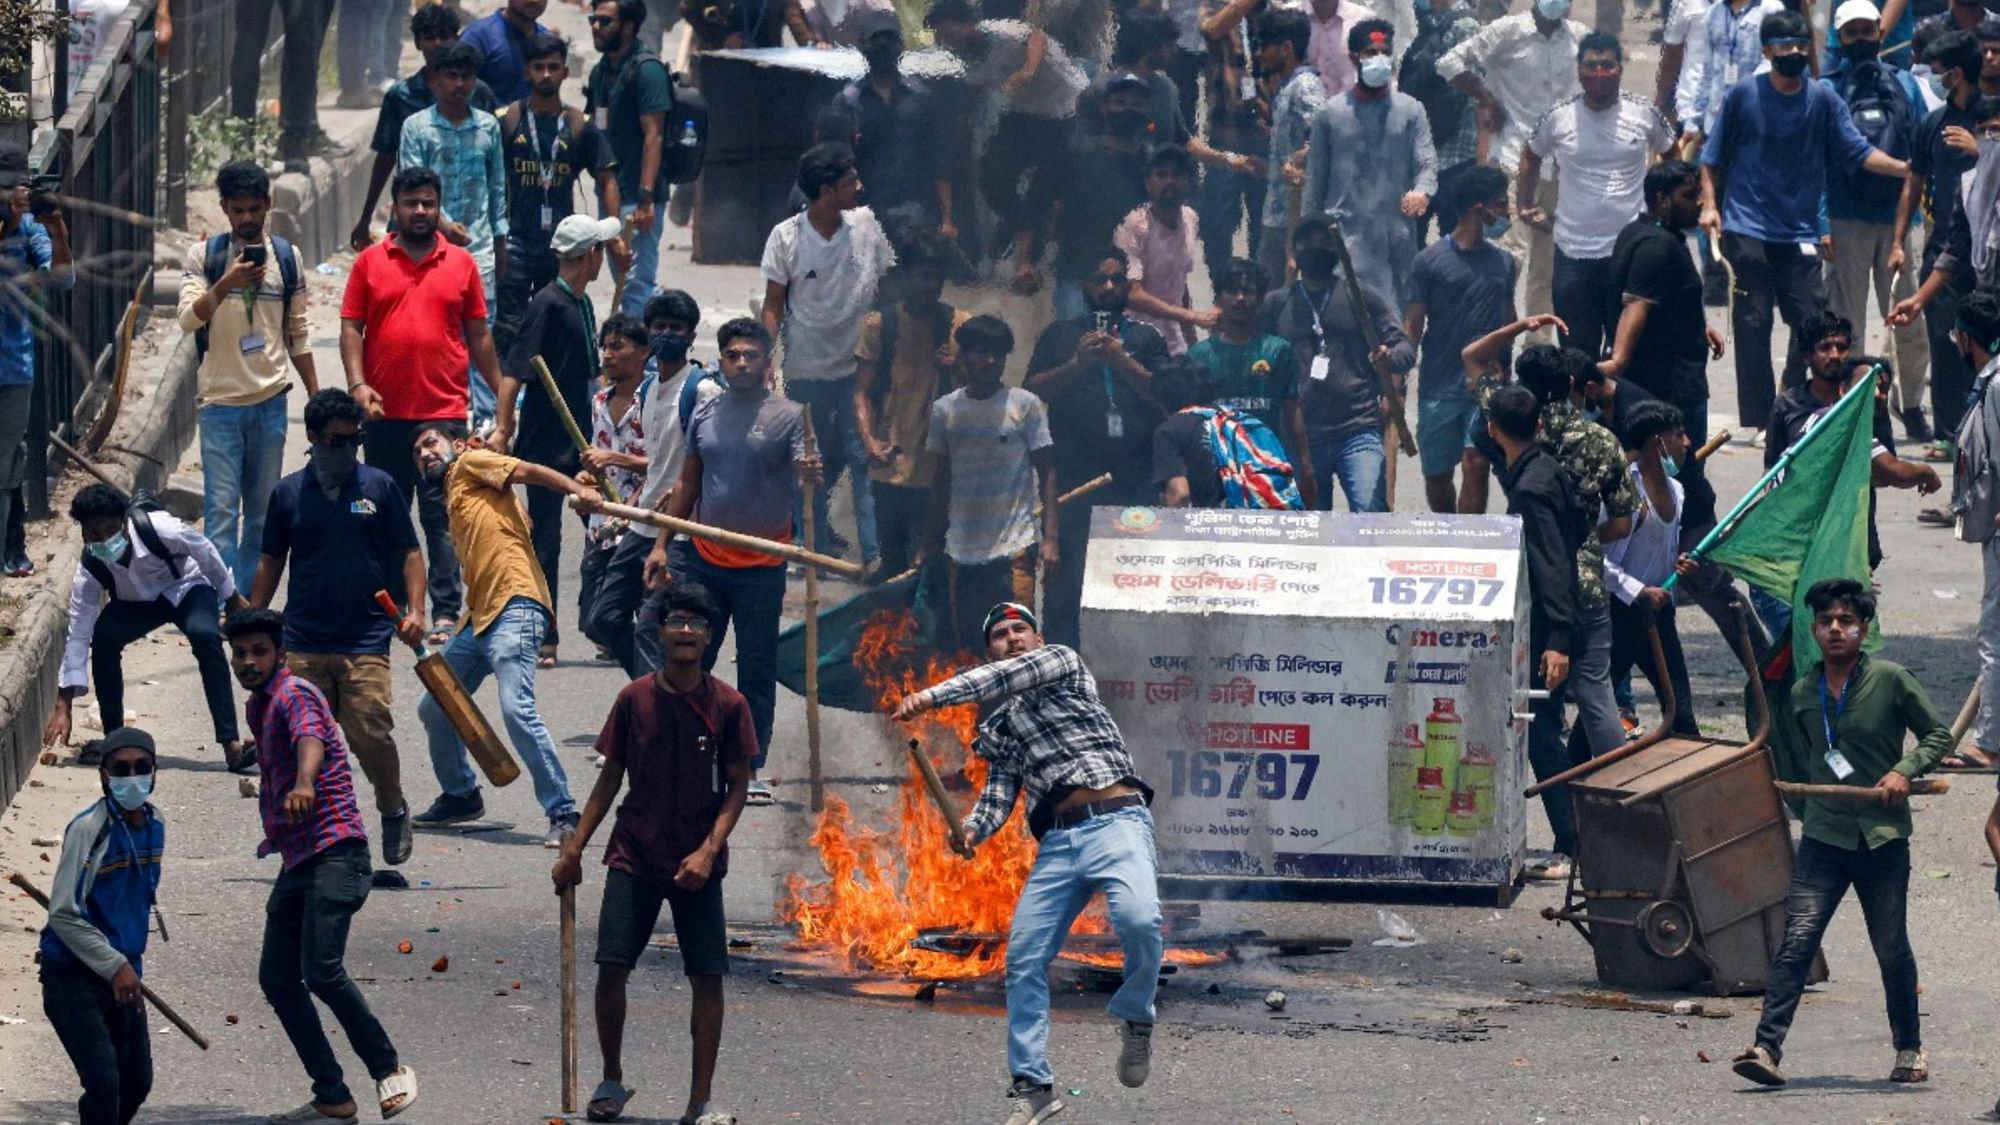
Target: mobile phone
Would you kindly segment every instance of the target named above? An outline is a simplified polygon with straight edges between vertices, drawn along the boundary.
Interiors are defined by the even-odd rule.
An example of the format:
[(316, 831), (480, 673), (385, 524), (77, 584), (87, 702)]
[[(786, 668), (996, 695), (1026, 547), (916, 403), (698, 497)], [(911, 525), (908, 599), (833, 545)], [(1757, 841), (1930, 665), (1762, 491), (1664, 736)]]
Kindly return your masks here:
[(1109, 332), (1113, 330), (1113, 317), (1111, 313), (1099, 310), (1093, 310), (1093, 318), (1095, 330), (1101, 332)]
[(254, 265), (262, 266), (266, 263), (267, 255), (267, 248), (260, 244), (245, 247), (239, 259)]

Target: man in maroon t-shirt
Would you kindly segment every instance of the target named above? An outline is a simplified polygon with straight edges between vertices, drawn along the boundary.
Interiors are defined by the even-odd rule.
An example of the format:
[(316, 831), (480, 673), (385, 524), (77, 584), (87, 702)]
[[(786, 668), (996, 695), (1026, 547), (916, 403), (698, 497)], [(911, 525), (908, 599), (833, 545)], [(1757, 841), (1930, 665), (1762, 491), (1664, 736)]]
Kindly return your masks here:
[(407, 498), (418, 497), (428, 559), (428, 588), (433, 611), (433, 645), (441, 645), (455, 627), (463, 607), (457, 558), (451, 541), (442, 485), (424, 481), (416, 471), (411, 451), (417, 428), (442, 419), (464, 424), (469, 410), (468, 357), (483, 379), (496, 388), (501, 377), (479, 270), (469, 252), (439, 236), (440, 182), (435, 171), (417, 166), (399, 171), (391, 183), (394, 233), (358, 254), (342, 301), (340, 350), (348, 391), (367, 411), (363, 447), (367, 462), (391, 475)]
[(696, 583), (681, 580), (650, 595), (660, 626), (664, 666), (654, 674), (634, 681), (620, 692), (595, 746), (605, 759), (576, 831), (566, 839), (552, 873), (558, 893), (582, 882), (581, 855), (630, 774), (632, 785), (619, 809), (603, 862), (608, 868), (597, 934), (595, 1012), (604, 1073), (588, 1105), (591, 1120), (617, 1120), (634, 1091), (623, 1084), (622, 1055), (627, 979), (650, 938), (663, 901), (669, 908), (692, 992), (692, 1085), (682, 1122), (735, 1120), (707, 1109), (723, 1023), (722, 977), (728, 971), (722, 885), (728, 861), (726, 842), (745, 806), (757, 738), (749, 706), (739, 691), (702, 671), (702, 659), (721, 611), (709, 593)]

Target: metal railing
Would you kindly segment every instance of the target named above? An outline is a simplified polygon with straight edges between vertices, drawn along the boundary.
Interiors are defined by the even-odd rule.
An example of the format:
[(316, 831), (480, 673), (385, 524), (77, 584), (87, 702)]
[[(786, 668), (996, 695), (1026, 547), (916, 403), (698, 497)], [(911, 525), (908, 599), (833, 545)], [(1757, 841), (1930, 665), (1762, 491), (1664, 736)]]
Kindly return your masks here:
[[(36, 393), (32, 396), (26, 479), (29, 513), (38, 519), (48, 515), (48, 445), (33, 436), (69, 428), (87, 391), (102, 386), (116, 355), (121, 322), (152, 265), (154, 250), (153, 218), (161, 211), (160, 145), (162, 124), (161, 83), (154, 53), (154, 20), (158, 0), (139, 0), (113, 26), (55, 127), (37, 138), (29, 155), (30, 169), (39, 176), (62, 182), (62, 194), (80, 202), (65, 207), (76, 271), (76, 286), (67, 290), (43, 286), (29, 308), (36, 327)], [(176, 46), (188, 35), (185, 26), (177, 27)]]

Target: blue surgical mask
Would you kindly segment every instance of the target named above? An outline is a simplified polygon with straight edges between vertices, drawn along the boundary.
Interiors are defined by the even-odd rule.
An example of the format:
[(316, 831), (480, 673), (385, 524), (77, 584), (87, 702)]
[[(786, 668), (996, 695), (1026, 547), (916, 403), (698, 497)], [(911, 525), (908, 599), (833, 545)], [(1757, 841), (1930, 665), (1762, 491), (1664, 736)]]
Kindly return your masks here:
[(1486, 239), (1491, 240), (1496, 240), (1503, 236), (1511, 227), (1511, 216), (1502, 216), (1488, 222), (1485, 226), (1483, 232)]
[(1535, 0), (1535, 10), (1544, 20), (1553, 21), (1561, 20), (1568, 16), (1571, 9), (1570, 0)]
[(1663, 470), (1669, 478), (1678, 478), (1679, 463), (1673, 456), (1663, 455), (1661, 462)]
[(120, 531), (106, 540), (85, 543), (86, 549), (90, 555), (105, 563), (116, 563), (122, 559), (129, 547), (129, 539), (125, 532)]
[(124, 777), (112, 777), (107, 779), (109, 796), (121, 808), (128, 811), (136, 810), (146, 803), (153, 790), (154, 774)]
[(1391, 60), (1387, 57), (1377, 55), (1364, 59), (1359, 68), (1359, 77), (1361, 84), (1371, 89), (1382, 89), (1389, 84), (1393, 71)]

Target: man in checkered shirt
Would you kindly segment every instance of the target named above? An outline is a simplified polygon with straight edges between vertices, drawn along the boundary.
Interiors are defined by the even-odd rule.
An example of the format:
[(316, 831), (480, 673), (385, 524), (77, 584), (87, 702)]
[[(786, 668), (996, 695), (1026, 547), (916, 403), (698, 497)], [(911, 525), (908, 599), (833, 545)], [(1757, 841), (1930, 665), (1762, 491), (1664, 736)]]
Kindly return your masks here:
[(1045, 643), (1031, 609), (1016, 603), (1001, 603), (983, 621), (989, 663), (901, 699), (893, 716), (904, 722), (927, 710), (971, 702), (996, 703), (981, 723), (975, 749), (990, 767), (985, 789), (964, 824), (965, 854), (1004, 825), (1020, 792), (1025, 788), (1028, 826), (1041, 846), (1016, 908), (1007, 950), (1010, 1095), (1017, 1103), (1006, 1125), (1037, 1125), (1062, 1110), (1046, 1051), (1049, 1014), (1048, 968), (1079, 912), (1094, 892), (1103, 891), (1124, 950), (1125, 977), (1108, 1010), (1122, 1022), (1119, 1079), (1126, 1087), (1139, 1087), (1148, 1077), (1155, 991), (1162, 951), (1154, 824), (1147, 808), (1153, 793), (1137, 775), (1120, 733), (1098, 697), (1095, 682), (1073, 649)]

